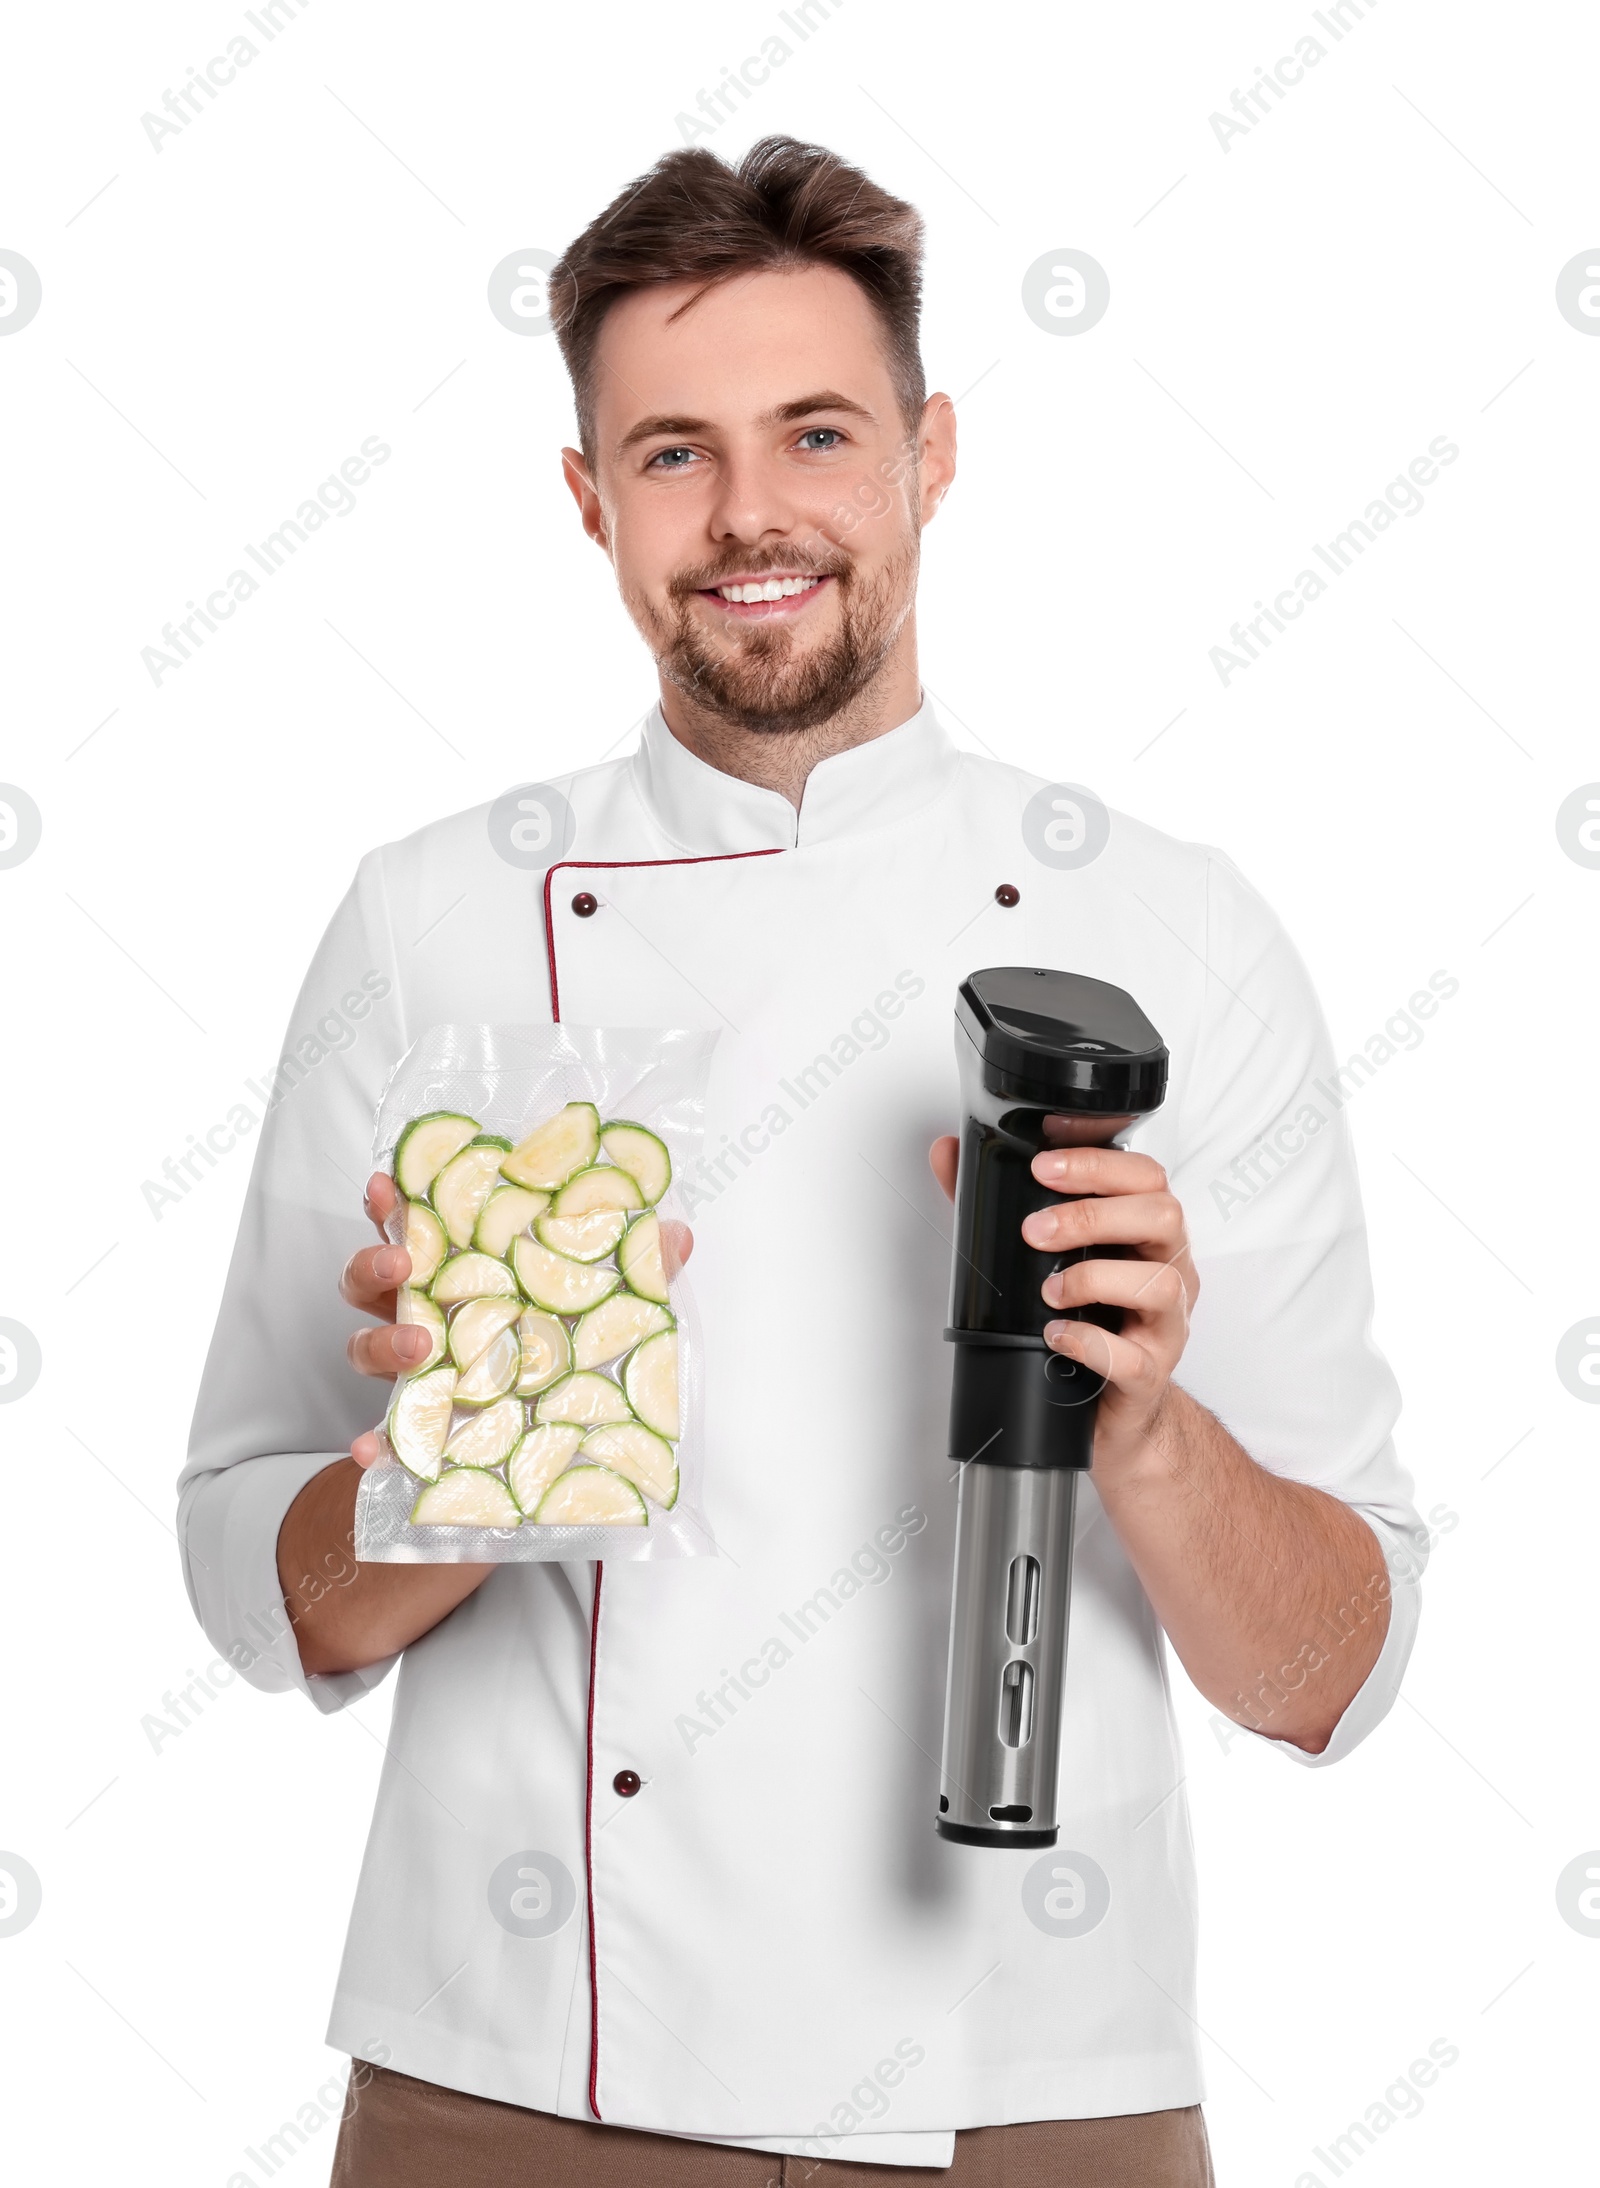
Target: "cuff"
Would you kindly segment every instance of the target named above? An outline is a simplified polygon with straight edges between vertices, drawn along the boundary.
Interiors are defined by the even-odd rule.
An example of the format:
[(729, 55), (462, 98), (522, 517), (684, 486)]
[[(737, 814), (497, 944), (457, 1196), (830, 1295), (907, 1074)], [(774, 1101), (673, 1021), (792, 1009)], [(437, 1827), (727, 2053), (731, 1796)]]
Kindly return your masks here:
[(398, 1659), (394, 1655), (360, 1671), (329, 1676), (305, 1674), (277, 1572), (276, 1545), (283, 1519), (302, 1486), (344, 1453), (287, 1454), (252, 1458), (193, 1478), (180, 1496), (178, 1527), (185, 1581), (192, 1607), (208, 1639), (250, 1684), (265, 1692), (299, 1691), (324, 1713), (334, 1713), (379, 1685)]
[(1326, 1748), (1313, 1755), (1283, 1739), (1266, 1742), (1296, 1763), (1308, 1767), (1326, 1767), (1344, 1758), (1376, 1728), (1392, 1708), (1415, 1642), (1421, 1607), (1420, 1570), (1417, 1550), (1398, 1528), (1367, 1508), (1354, 1507), (1377, 1538), (1390, 1580), (1389, 1621), (1383, 1645), (1370, 1673), (1343, 1713)]

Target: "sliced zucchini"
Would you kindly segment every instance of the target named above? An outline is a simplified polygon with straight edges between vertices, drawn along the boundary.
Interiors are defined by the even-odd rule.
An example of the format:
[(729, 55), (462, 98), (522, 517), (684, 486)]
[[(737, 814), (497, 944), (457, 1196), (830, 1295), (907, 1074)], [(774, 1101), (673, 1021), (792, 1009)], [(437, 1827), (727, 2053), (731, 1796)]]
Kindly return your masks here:
[(577, 1424), (550, 1423), (533, 1428), (514, 1448), (507, 1463), (507, 1478), (516, 1501), (525, 1513), (532, 1513), (549, 1484), (561, 1474), (577, 1453), (584, 1432)]
[(555, 1195), (550, 1208), (551, 1215), (562, 1217), (582, 1215), (598, 1209), (613, 1209), (631, 1212), (644, 1207), (642, 1191), (629, 1173), (611, 1164), (593, 1166), (576, 1173)]
[(578, 1369), (595, 1369), (623, 1355), (648, 1336), (675, 1327), (673, 1316), (667, 1308), (629, 1292), (619, 1293), (580, 1317), (573, 1332), (572, 1365)]
[(497, 1137), (480, 1135), (453, 1157), (435, 1178), (431, 1192), (431, 1200), (454, 1246), (463, 1250), (472, 1244), (478, 1215), (498, 1182), (500, 1162), (510, 1143)]
[(431, 1368), (443, 1357), (446, 1349), (446, 1327), (443, 1312), (426, 1293), (406, 1284), (397, 1291), (396, 1319), (398, 1326), (420, 1326), (429, 1332), (431, 1340), (430, 1350), (423, 1360), (405, 1371), (407, 1375), (414, 1376)]
[(623, 1475), (659, 1506), (669, 1509), (676, 1503), (680, 1476), (671, 1444), (638, 1421), (597, 1427), (584, 1435), (580, 1449), (581, 1459), (597, 1462)]
[(555, 1314), (580, 1314), (616, 1292), (622, 1280), (619, 1271), (585, 1264), (548, 1249), (530, 1237), (518, 1237), (512, 1244), (512, 1265), (523, 1292), (534, 1305)]
[(394, 1154), (394, 1175), (402, 1193), (414, 1201), (423, 1197), (444, 1165), (482, 1129), (476, 1120), (463, 1114), (444, 1111), (428, 1113), (411, 1121), (402, 1131)]
[(448, 1250), (448, 1240), (444, 1227), (433, 1210), (420, 1200), (407, 1202), (402, 1242), (411, 1259), (411, 1272), (408, 1283), (417, 1288), (425, 1289), (444, 1260)]
[(516, 1298), (518, 1289), (516, 1278), (504, 1262), (486, 1254), (469, 1251), (456, 1256), (446, 1262), (431, 1283), (430, 1294), (437, 1305), (448, 1307), (472, 1298), (497, 1296)]
[(536, 1422), (574, 1422), (586, 1427), (625, 1421), (633, 1416), (622, 1391), (615, 1382), (597, 1373), (585, 1371), (568, 1374), (542, 1393), (535, 1408)]
[(517, 1327), (522, 1361), (517, 1389), (520, 1396), (531, 1395), (545, 1388), (573, 1367), (571, 1341), (565, 1324), (557, 1316), (532, 1308), (524, 1312)]
[(504, 1258), (516, 1236), (529, 1229), (534, 1218), (542, 1213), (549, 1204), (550, 1194), (521, 1187), (503, 1184), (491, 1191), (478, 1216), (471, 1244), (479, 1250)]
[(397, 1387), (385, 1424), (389, 1446), (400, 1463), (421, 1480), (436, 1480), (450, 1426), (452, 1408), (458, 1377), (454, 1367), (445, 1365), (401, 1382)]
[(549, 1192), (564, 1184), (576, 1171), (594, 1163), (599, 1147), (599, 1113), (591, 1102), (569, 1102), (560, 1112), (540, 1125), (510, 1152), (500, 1166), (501, 1175), (513, 1184)]
[(562, 1474), (545, 1493), (533, 1516), (538, 1524), (578, 1526), (601, 1524), (647, 1526), (648, 1515), (643, 1501), (634, 1485), (606, 1467), (577, 1466)]
[(521, 1302), (517, 1297), (480, 1297), (465, 1302), (452, 1311), (448, 1327), (448, 1349), (458, 1368), (465, 1370), (471, 1367), (501, 1333), (520, 1318)]
[(618, 1265), (629, 1289), (646, 1299), (665, 1305), (669, 1296), (668, 1283), (662, 1254), (659, 1220), (653, 1211), (633, 1219), (617, 1249)]
[(646, 1339), (628, 1359), (623, 1370), (623, 1386), (629, 1406), (641, 1421), (661, 1435), (675, 1441), (680, 1435), (676, 1331), (667, 1331)]
[(487, 1467), (499, 1465), (517, 1445), (525, 1429), (524, 1408), (518, 1399), (506, 1396), (457, 1425), (444, 1446), (443, 1459), (454, 1465)]
[(475, 1407), (489, 1404), (514, 1390), (520, 1372), (521, 1356), (515, 1327), (506, 1327), (459, 1377), (455, 1395), (457, 1405)]
[(534, 1227), (536, 1237), (548, 1249), (580, 1263), (591, 1264), (610, 1256), (622, 1237), (627, 1224), (627, 1214), (619, 1208), (601, 1207), (583, 1214), (559, 1215), (551, 1211), (537, 1218)]
[(510, 1529), (521, 1525), (522, 1514), (507, 1488), (496, 1474), (472, 1466), (454, 1469), (422, 1491), (410, 1512), (411, 1525), (446, 1525)]
[(600, 1135), (602, 1148), (609, 1159), (637, 1182), (646, 1205), (653, 1206), (660, 1200), (671, 1180), (672, 1168), (669, 1152), (657, 1135), (634, 1123), (619, 1120), (603, 1126)]

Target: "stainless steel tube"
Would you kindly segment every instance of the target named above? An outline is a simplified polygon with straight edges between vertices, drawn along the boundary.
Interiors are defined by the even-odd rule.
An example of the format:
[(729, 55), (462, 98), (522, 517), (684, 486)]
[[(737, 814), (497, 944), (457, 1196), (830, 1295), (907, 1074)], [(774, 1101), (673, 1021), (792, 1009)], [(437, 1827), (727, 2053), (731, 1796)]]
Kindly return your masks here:
[(1047, 1846), (1056, 1843), (1060, 1726), (1069, 1606), (1077, 1469), (1002, 1466), (973, 1461), (964, 1465), (959, 1483), (956, 1551), (938, 1830), (943, 1836), (969, 1844)]

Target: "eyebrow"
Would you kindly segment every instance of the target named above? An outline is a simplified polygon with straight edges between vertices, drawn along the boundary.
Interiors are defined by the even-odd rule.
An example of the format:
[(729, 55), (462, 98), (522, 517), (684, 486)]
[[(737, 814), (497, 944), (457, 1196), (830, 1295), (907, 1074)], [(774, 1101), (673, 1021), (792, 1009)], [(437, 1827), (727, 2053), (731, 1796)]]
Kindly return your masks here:
[[(756, 421), (759, 426), (768, 426), (792, 423), (820, 412), (839, 412), (872, 421), (876, 416), (870, 409), (834, 390), (821, 390), (778, 406)], [(681, 415), (657, 414), (641, 420), (616, 444), (618, 457), (641, 442), (660, 436), (692, 437), (715, 430), (710, 420)]]

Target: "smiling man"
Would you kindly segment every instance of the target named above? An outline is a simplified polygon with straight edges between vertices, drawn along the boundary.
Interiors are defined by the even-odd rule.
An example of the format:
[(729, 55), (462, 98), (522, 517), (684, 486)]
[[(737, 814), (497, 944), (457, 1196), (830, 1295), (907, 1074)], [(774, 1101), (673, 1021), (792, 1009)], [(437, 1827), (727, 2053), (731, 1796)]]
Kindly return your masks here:
[[(1235, 1736), (1325, 1764), (1351, 1750), (1390, 1706), (1417, 1624), (1415, 1516), (1390, 1438), (1398, 1398), (1367, 1333), (1372, 1293), (1346, 1131), (1307, 1107), (1333, 1056), (1303, 968), (1270, 912), (1224, 857), (1115, 815), (1097, 857), (1031, 857), (1021, 822), (1040, 780), (954, 748), (918, 684), (915, 605), (921, 538), (955, 478), (953, 406), (925, 392), (918, 344), (921, 232), (916, 213), (823, 149), (772, 138), (732, 169), (701, 149), (664, 158), (572, 244), (551, 285), (580, 428), (564, 476), (660, 673), (635, 752), (555, 782), (574, 829), (547, 875), (498, 858), (482, 806), (367, 858), (311, 969), (296, 1020), (381, 972), (370, 1020), (268, 1119), (202, 1394), (180, 1508), (190, 1591), (208, 1634), (259, 1685), (339, 1710), (401, 1666), (390, 1744), (329, 2033), (359, 2061), (333, 2173), (338, 2188), (884, 2180), (884, 2165), (968, 2187), (1201, 2188), (1209, 2179), (1195, 2019), (1195, 1886), (1162, 1636)], [(437, 1022), (715, 1027), (693, 1282), (705, 1333), (707, 1490), (720, 1555), (673, 1565), (358, 1566), (350, 1546), (378, 1379), (407, 1372), (428, 1340), (393, 1320), (404, 1249), (361, 1244), (339, 1179), (364, 1164), (380, 1091), (399, 1056)], [(1076, 1199), (1027, 1219), (1030, 1246), (1090, 1255), (1045, 1279), (1049, 1344), (1107, 1375), (1075, 1555), (1058, 1851), (991, 1850), (934, 1836), (954, 1503), (945, 1439), (947, 1246), (934, 1234), (955, 1170), (951, 1012), (960, 979), (993, 963), (1062, 967), (1135, 993), (1172, 1051), (1170, 1095), (1130, 1147), (1062, 1146), (1036, 1157), (1036, 1177)], [(508, 1922), (494, 1883), (520, 1861), (550, 1919)], [(343, 1297), (378, 1321), (347, 1339), (326, 1300), (341, 1267)], [(1088, 724), (1061, 751), (1063, 776), (1093, 764)], [(1094, 1305), (1122, 1310), (1120, 1335), (1074, 1317)], [(366, 1204), (381, 1226), (394, 1188), (377, 1177)]]

